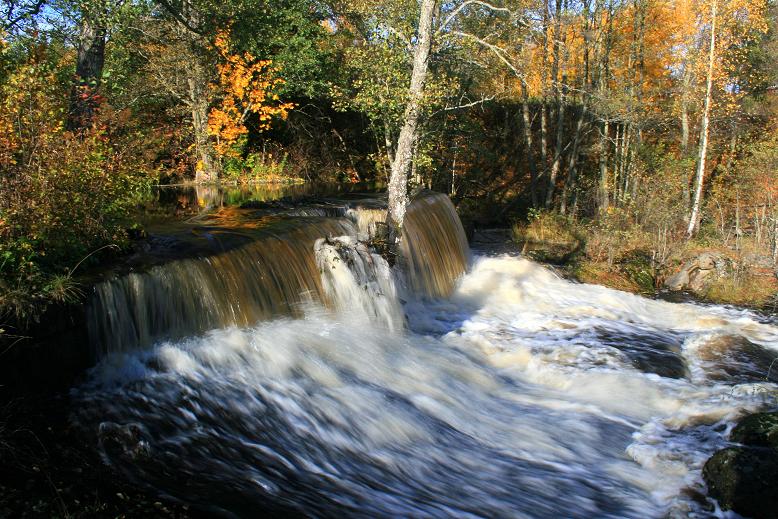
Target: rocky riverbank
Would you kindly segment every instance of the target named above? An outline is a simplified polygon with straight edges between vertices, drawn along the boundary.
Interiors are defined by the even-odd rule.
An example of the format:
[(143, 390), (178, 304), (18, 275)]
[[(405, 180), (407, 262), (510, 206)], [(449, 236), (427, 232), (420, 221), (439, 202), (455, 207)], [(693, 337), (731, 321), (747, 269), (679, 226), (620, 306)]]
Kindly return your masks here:
[(678, 251), (660, 262), (651, 251), (635, 250), (610, 254), (593, 252), (582, 237), (569, 233), (554, 233), (543, 239), (530, 233), (517, 233), (516, 229), (500, 228), (496, 229), (471, 230), (470, 237), (474, 248), (491, 253), (499, 252), (520, 253), (531, 259), (555, 268), (561, 275), (584, 283), (597, 284), (650, 297), (660, 297), (678, 301), (690, 300), (706, 303), (735, 305), (773, 314), (778, 313), (778, 266), (770, 256), (718, 248), (689, 247)]
[(18, 398), (4, 404), (0, 426), (0, 517), (29, 518), (56, 518), (108, 517), (138, 518), (159, 517), (180, 518), (197, 517), (198, 513), (181, 504), (157, 496), (134, 485), (103, 463), (93, 445), (88, 444), (69, 423), (70, 402), (66, 394)]

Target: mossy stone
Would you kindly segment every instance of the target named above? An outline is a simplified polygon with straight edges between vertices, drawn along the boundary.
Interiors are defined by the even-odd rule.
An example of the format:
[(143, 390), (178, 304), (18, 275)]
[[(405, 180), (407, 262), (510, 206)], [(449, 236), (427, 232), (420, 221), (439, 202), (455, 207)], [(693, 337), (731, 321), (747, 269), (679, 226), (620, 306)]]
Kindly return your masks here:
[(760, 447), (770, 447), (778, 450), (778, 412), (772, 412), (768, 413), (758, 413), (747, 416), (738, 423), (731, 433), (730, 440), (734, 442), (749, 446)]
[(755, 518), (778, 518), (778, 451), (767, 448), (739, 447), (731, 447), (716, 452), (706, 463), (703, 469), (703, 476), (708, 487), (709, 495), (715, 498), (723, 509), (732, 510), (744, 516)]

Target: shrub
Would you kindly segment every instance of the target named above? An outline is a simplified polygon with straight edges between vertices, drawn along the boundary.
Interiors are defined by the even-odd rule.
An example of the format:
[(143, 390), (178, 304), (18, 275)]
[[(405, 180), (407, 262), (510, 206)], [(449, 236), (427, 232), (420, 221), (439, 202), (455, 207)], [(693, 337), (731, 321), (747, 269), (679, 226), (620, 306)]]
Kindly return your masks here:
[(57, 64), (50, 63), (42, 50), (38, 49), (26, 61), (15, 68), (0, 86), (0, 162), (3, 173), (0, 183), (0, 310), (24, 318), (34, 314), (32, 309), (51, 299), (63, 301), (76, 298), (79, 294), (70, 276), (71, 269), (84, 257), (107, 244), (124, 245), (128, 239), (125, 230), (130, 210), (148, 190), (151, 178), (136, 155), (142, 147), (137, 146), (138, 135), (125, 126), (123, 114), (104, 105), (90, 127), (75, 133), (64, 130), (68, 96), (67, 85), (57, 81)]
[(576, 244), (581, 241), (580, 230), (573, 220), (567, 218), (550, 211), (531, 209), (528, 216), (528, 220), (526, 224), (517, 223), (513, 225), (512, 230), (513, 239), (518, 242), (531, 241), (531, 242), (565, 244)]
[[(262, 150), (248, 153), (244, 156), (237, 152), (223, 157), (223, 177), (225, 181), (237, 183), (258, 183), (291, 182), (303, 181), (291, 173), (287, 167), (288, 155), (278, 145), (269, 150), (264, 146)], [(236, 146), (241, 149), (246, 146), (244, 138)]]

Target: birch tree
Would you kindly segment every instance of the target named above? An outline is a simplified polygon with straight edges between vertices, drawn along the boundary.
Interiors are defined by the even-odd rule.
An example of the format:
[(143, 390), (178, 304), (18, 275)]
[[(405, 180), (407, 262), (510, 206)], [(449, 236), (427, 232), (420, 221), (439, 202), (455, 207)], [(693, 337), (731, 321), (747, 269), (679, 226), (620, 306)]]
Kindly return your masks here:
[(707, 8), (708, 12), (701, 11), (698, 17), (700, 33), (705, 35), (706, 46), (702, 66), (705, 79), (696, 162), (691, 210), (686, 231), (687, 237), (692, 237), (699, 229), (703, 205), (705, 178), (708, 162), (710, 134), (714, 112), (721, 119), (725, 119), (738, 109), (738, 101), (742, 96), (734, 76), (737, 64), (747, 52), (749, 42), (767, 31), (766, 14), (767, 3), (760, 0), (710, 0), (700, 5), (703, 9)]
[[(430, 65), (436, 54), (436, 44), (442, 45), (453, 40), (475, 42), (486, 47), (495, 46), (463, 27), (458, 22), (477, 12), (506, 15), (511, 12), (508, 8), (479, 0), (469, 0), (453, 3), (443, 3), (436, 0), (407, 1), (397, 0), (394, 2), (355, 2), (333, 5), (333, 10), (338, 17), (353, 14), (354, 24), (364, 24), (372, 19), (372, 29), (361, 28), (363, 33), (377, 32), (380, 36), (389, 35), (404, 43), (409, 63), (409, 71), (404, 99), (405, 104), (399, 124), (399, 132), (391, 145), (387, 140), (386, 148), (391, 164), (388, 188), (388, 224), (392, 240), (399, 240), (409, 199), (408, 192), (409, 178), (414, 162), (414, 154), (418, 147), (425, 104), (430, 102), (432, 97), (443, 97), (442, 92), (430, 97), (427, 92), (432, 78)], [(409, 9), (413, 17), (408, 19)]]
[(433, 35), (433, 21), (438, 7), (436, 0), (422, 0), (420, 8), (418, 28), (413, 49), (413, 64), (407, 102), (402, 126), (397, 142), (394, 160), (392, 164), (388, 190), (388, 225), (398, 240), (405, 216), (408, 200), (408, 175), (410, 171), (414, 144), (416, 140), (422, 99), (427, 78), (429, 61)]
[(711, 101), (713, 86), (713, 80), (716, 46), (716, 28), (718, 0), (712, 0), (711, 5), (709, 47), (705, 97), (701, 125), (695, 181), (695, 187), (691, 213), (687, 230), (687, 236), (692, 237), (699, 225), (699, 217), (707, 154), (709, 131)]

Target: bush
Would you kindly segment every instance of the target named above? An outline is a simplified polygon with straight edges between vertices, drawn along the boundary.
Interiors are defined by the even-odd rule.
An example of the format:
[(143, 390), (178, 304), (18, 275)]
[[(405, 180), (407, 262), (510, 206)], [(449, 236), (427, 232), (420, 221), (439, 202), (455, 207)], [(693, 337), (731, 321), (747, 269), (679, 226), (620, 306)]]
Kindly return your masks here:
[(125, 230), (130, 210), (148, 190), (150, 177), (136, 154), (141, 148), (136, 140), (143, 137), (123, 126), (124, 116), (103, 105), (92, 126), (76, 133), (66, 131), (64, 127), (68, 96), (67, 85), (56, 81), (57, 65), (49, 63), (40, 48), (28, 61), (17, 66), (0, 87), (0, 165), (4, 173), (0, 181), (0, 311), (15, 313), (19, 319), (34, 315), (33, 309), (51, 299), (64, 301), (76, 298), (79, 294), (70, 275), (74, 266), (93, 251), (108, 244), (124, 245), (128, 240)]
[[(287, 167), (288, 154), (278, 147), (268, 150), (263, 146), (262, 151), (248, 153), (244, 156), (237, 152), (223, 157), (223, 177), (225, 181), (239, 183), (262, 183), (285, 182), (297, 182), (302, 180), (291, 174)], [(245, 147), (245, 138), (236, 145), (238, 150)]]
[(517, 223), (513, 225), (512, 230), (513, 239), (518, 242), (528, 241), (542, 243), (567, 244), (578, 244), (581, 240), (581, 231), (573, 220), (550, 211), (531, 209), (528, 216), (528, 220), (526, 224)]

